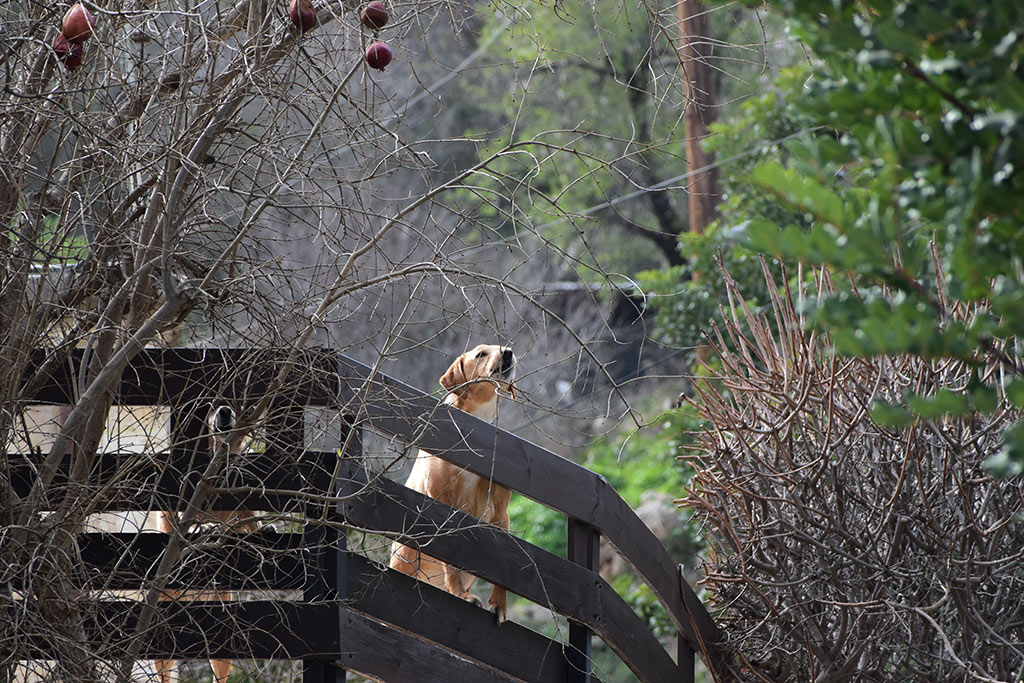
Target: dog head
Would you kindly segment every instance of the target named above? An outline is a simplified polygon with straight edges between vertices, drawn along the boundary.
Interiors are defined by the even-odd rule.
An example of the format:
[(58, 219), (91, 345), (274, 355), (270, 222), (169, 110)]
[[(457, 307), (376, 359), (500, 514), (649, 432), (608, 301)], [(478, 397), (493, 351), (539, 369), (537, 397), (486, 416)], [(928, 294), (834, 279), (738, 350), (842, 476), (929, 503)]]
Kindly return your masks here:
[(515, 356), (510, 348), (496, 345), (479, 345), (473, 349), (459, 356), (440, 379), (441, 386), (449, 392), (447, 402), (462, 410), (486, 419), (491, 419), (495, 417), (500, 391), (504, 391), (515, 398), (516, 392), (513, 382), (515, 366)]
[(209, 414), (207, 424), (209, 430), (211, 450), (227, 447), (230, 452), (237, 452), (243, 439), (243, 433), (236, 431), (237, 416), (233, 408), (227, 405), (212, 407)]

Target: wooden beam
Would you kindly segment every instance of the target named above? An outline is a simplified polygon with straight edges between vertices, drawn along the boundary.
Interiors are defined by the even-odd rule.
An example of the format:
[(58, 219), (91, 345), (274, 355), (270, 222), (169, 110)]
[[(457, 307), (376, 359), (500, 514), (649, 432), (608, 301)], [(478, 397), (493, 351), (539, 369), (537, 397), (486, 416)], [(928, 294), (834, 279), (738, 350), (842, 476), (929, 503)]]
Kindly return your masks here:
[[(348, 609), (338, 601), (309, 604), (274, 601), (250, 601), (246, 602), (169, 604), (162, 608), (158, 625), (147, 634), (139, 656), (146, 659), (206, 659), (210, 658), (322, 660), (331, 668), (347, 669), (391, 682), (456, 681), (470, 683), (502, 683), (522, 680), (505, 674)], [(117, 658), (118, 652), (110, 647), (110, 643), (124, 643), (133, 632), (139, 609), (138, 603), (123, 601), (103, 601), (83, 606), (91, 616), (86, 634), (111, 658)], [(53, 656), (53, 646), (27, 633), (26, 639), (35, 639), (31, 647), (33, 656), (41, 659)]]
[[(330, 482), (337, 454), (295, 450), (289, 451), (273, 450), (260, 453), (246, 453), (230, 457), (226, 471), (217, 485), (209, 510), (257, 510), (307, 512), (312, 508), (330, 506)], [(93, 499), (98, 511), (137, 510), (175, 510), (178, 499), (190, 497), (210, 456), (206, 449), (194, 452), (175, 450), (169, 453), (107, 453), (96, 455), (89, 482), (97, 488)], [(20, 495), (27, 493), (35, 479), (38, 456), (12, 456), (10, 460), (11, 488)], [(62, 492), (67, 483), (72, 456), (66, 456), (58, 466), (50, 488), (51, 497)]]
[(724, 638), (692, 587), (679, 581), (676, 565), (661, 543), (603, 477), (469, 414), (443, 404), (413, 388), (342, 355), (340, 363), (342, 404), (356, 423), (406, 439), (444, 459), (600, 530), (651, 588), (684, 638), (700, 653), (713, 656), (716, 645)]
[[(159, 604), (159, 615), (152, 628), (141, 636), (144, 641), (138, 656), (143, 659), (198, 659), (221, 658), (246, 659), (335, 659), (339, 650), (338, 610), (344, 608), (337, 603), (302, 604), (284, 601), (267, 600), (238, 602), (171, 602)], [(140, 603), (133, 601), (107, 600), (89, 603), (83, 600), (77, 605), (85, 616), (85, 632), (93, 650), (115, 660), (135, 634), (135, 628), (141, 608)], [(54, 644), (46, 642), (40, 633), (25, 633), (33, 658), (44, 659), (54, 657)]]
[[(560, 644), (510, 621), (499, 625), (491, 612), (352, 553), (345, 553), (347, 596), (339, 596), (347, 608), (379, 620), (520, 679), (540, 683), (564, 683), (569, 671)], [(193, 551), (171, 580), (168, 589), (218, 590), (294, 590), (306, 588), (315, 568), (309, 562), (310, 554), (306, 549), (311, 537), (301, 533), (279, 534), (266, 530), (242, 536), (223, 536), (217, 545)], [(82, 588), (89, 590), (138, 590), (143, 586), (166, 544), (167, 535), (156, 533), (96, 534), (81, 534)]]
[(465, 659), (434, 645), (353, 612), (345, 612), (341, 625), (342, 653), (338, 663), (346, 669), (390, 683), (423, 683), (427, 681), (440, 681), (464, 683), (510, 683), (517, 680)]
[[(567, 523), (567, 559), (591, 571), (597, 571), (599, 564), (600, 535), (594, 527), (569, 517)], [(569, 663), (569, 683), (590, 683), (592, 671), (591, 650), (591, 631), (584, 623), (571, 621), (569, 625), (568, 641), (566, 645), (566, 657)]]
[[(169, 589), (209, 589), (216, 587), (222, 590), (277, 590), (302, 589), (308, 581), (308, 574), (317, 567), (307, 566), (309, 555), (305, 548), (306, 540), (303, 534), (280, 534), (267, 529), (249, 534), (232, 534), (212, 536), (197, 534), (190, 537), (182, 564), (172, 575), (168, 584)], [(82, 588), (89, 590), (135, 590), (143, 587), (157, 564), (169, 537), (160, 533), (88, 533), (79, 535), (83, 579)]]
[(484, 663), (515, 678), (534, 683), (565, 683), (568, 673), (567, 663), (560, 644), (511, 621), (499, 625), (491, 612), (418, 580), (375, 564), (354, 554), (349, 561), (351, 587), (349, 608), (438, 644), (469, 659)]
[(394, 482), (378, 477), (370, 479), (361, 471), (351, 471), (344, 492), (347, 496), (343, 509), (346, 518), (368, 530), (397, 537), (405, 543), (428, 548), (430, 555), (451, 564), (588, 626), (607, 643), (642, 681), (672, 680), (677, 674), (675, 664), (641, 618), (637, 616), (598, 574), (518, 539), (498, 527), (487, 524)]
[[(228, 402), (241, 401), (262, 396), (273, 379), (284, 354), (281, 349), (263, 349), (175, 348), (171, 349), (145, 349), (132, 361), (115, 392), (116, 402), (123, 405), (165, 405), (180, 406), (186, 403), (219, 400)], [(280, 400), (300, 403), (304, 405), (325, 405), (334, 402), (338, 392), (338, 380), (335, 368), (337, 353), (326, 349), (312, 349), (304, 351), (289, 380), (287, 390), (280, 392)], [(72, 350), (69, 362), (59, 366), (33, 399), (39, 403), (73, 404), (73, 394), (70, 388), (76, 386), (75, 377), (82, 359), (83, 350)], [(48, 351), (40, 350), (37, 365), (43, 362)]]

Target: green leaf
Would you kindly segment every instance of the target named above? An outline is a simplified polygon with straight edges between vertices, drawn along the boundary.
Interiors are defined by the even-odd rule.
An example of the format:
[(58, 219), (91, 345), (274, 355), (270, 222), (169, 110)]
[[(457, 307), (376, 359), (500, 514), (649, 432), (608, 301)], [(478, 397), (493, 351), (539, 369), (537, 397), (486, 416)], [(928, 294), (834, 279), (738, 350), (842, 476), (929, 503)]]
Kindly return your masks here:
[(835, 225), (841, 229), (845, 229), (846, 221), (843, 201), (835, 194), (813, 179), (801, 175), (791, 169), (787, 169), (777, 162), (764, 162), (753, 170), (751, 178), (755, 185), (778, 196), (783, 202), (812, 214), (819, 220)]
[(986, 413), (994, 412), (998, 406), (998, 398), (995, 388), (979, 383), (970, 387), (969, 391), (970, 401), (974, 409), (979, 412)]
[(753, 251), (774, 254), (780, 254), (779, 245), (782, 231), (775, 223), (762, 219), (754, 218), (738, 225), (730, 231), (739, 241)]
[(1024, 381), (1015, 379), (1006, 384), (1004, 388), (1005, 394), (1012, 404), (1018, 408), (1024, 408)]
[(1000, 451), (986, 460), (982, 465), (990, 475), (997, 478), (1007, 478), (1017, 476), (1024, 472), (1024, 421), (1020, 421), (1008, 428), (1003, 434), (1004, 444)]
[(913, 414), (905, 408), (899, 405), (881, 401), (875, 401), (872, 407), (872, 419), (878, 424), (884, 426), (902, 427), (910, 425), (915, 419)]
[(927, 419), (937, 419), (947, 416), (959, 416), (970, 412), (971, 408), (967, 396), (944, 388), (939, 390), (933, 398), (929, 399), (915, 396), (909, 400), (911, 409), (921, 417)]

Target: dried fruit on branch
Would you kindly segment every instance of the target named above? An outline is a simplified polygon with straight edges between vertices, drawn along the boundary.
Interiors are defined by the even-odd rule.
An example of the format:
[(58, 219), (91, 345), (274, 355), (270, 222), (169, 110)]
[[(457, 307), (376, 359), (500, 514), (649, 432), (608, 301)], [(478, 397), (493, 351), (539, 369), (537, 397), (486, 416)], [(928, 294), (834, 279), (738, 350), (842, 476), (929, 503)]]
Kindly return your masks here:
[(368, 3), (362, 11), (360, 17), (361, 23), (368, 28), (374, 30), (378, 30), (382, 28), (388, 23), (390, 16), (384, 4), (378, 0)]
[(386, 43), (378, 41), (371, 44), (367, 49), (365, 55), (365, 59), (368, 65), (372, 68), (380, 70), (384, 70), (391, 62), (393, 57), (391, 49)]
[(317, 21), (316, 11), (310, 0), (292, 0), (289, 9), (289, 15), (293, 24), (303, 32), (308, 31), (316, 25)]
[(54, 44), (54, 51), (59, 59), (70, 72), (82, 64), (84, 53), (83, 46), (79, 43), (70, 42), (62, 35), (58, 35)]
[(62, 35), (69, 43), (79, 44), (87, 40), (92, 36), (96, 21), (90, 12), (80, 3), (76, 3), (65, 14), (62, 21)]

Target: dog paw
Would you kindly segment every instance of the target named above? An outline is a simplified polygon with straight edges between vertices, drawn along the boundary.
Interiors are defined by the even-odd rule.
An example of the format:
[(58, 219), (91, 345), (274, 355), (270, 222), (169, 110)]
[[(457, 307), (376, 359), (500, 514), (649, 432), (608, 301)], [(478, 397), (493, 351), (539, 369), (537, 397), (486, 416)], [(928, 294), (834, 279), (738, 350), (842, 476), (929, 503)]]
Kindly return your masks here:
[(505, 605), (501, 605), (491, 604), (491, 611), (495, 614), (497, 621), (499, 625), (503, 623), (507, 620), (507, 609)]
[(466, 600), (478, 607), (483, 607), (482, 602), (479, 597), (468, 593), (465, 597)]

